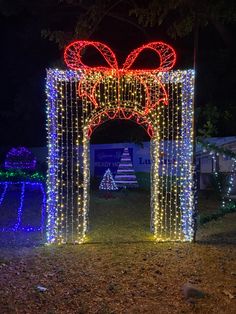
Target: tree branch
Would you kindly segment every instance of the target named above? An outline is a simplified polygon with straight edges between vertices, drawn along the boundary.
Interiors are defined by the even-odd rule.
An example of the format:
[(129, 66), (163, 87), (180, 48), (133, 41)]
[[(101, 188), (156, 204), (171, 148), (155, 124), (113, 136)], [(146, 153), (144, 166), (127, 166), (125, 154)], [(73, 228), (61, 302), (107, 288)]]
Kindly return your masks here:
[(113, 13), (109, 13), (108, 16), (109, 16), (116, 19), (131, 25), (140, 30), (146, 38), (147, 40), (151, 38), (150, 37), (148, 34), (141, 26), (134, 22), (130, 20), (125, 18), (125, 17), (120, 16)]

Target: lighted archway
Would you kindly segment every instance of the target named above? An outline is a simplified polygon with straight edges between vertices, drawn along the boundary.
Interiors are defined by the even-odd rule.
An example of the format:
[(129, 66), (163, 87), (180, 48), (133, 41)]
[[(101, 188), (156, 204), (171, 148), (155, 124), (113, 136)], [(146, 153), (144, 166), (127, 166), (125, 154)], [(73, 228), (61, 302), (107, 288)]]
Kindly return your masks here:
[(151, 119), (137, 111), (131, 109), (123, 108), (117, 108), (117, 106), (112, 107), (112, 106), (107, 110), (99, 110), (94, 114), (92, 115), (87, 123), (87, 127), (88, 137), (90, 138), (94, 130), (95, 129), (101, 124), (107, 121), (116, 119), (125, 120), (130, 120), (134, 121), (137, 125), (139, 125), (144, 128), (145, 132), (146, 131), (150, 138), (152, 138), (154, 134), (154, 130), (155, 126), (152, 123)]
[[(84, 242), (88, 223), (87, 219), (89, 206), (89, 138), (94, 128), (105, 120), (114, 118), (127, 119), (132, 119), (145, 128), (151, 137), (151, 154), (152, 158), (151, 179), (151, 198), (152, 228), (157, 241), (191, 241), (193, 237), (193, 213), (194, 209), (193, 194), (193, 170), (192, 165), (193, 145), (193, 84), (194, 74), (192, 70), (180, 71), (170, 71), (175, 64), (176, 56), (173, 48), (163, 42), (153, 42), (134, 50), (127, 58), (122, 68), (119, 69), (115, 55), (109, 47), (98, 42), (76, 41), (68, 46), (65, 50), (65, 61), (72, 70), (65, 71), (55, 70), (49, 70), (47, 80), (48, 110), (48, 133), (49, 161), (47, 185), (48, 189), (47, 209), (48, 215), (47, 238), (49, 243)], [(140, 52), (146, 49), (152, 49), (160, 56), (160, 66), (155, 69), (131, 69), (132, 65)], [(81, 55), (82, 50), (90, 44), (100, 51), (107, 63), (108, 67), (89, 67), (82, 62)]]

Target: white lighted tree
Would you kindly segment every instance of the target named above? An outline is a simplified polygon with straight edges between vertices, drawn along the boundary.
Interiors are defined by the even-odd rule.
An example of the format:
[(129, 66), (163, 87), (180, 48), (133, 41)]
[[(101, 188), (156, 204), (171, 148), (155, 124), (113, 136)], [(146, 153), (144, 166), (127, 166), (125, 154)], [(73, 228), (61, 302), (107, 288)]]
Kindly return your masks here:
[(111, 172), (109, 168), (106, 171), (100, 184), (99, 187), (100, 190), (110, 190), (108, 191), (114, 190), (118, 190), (118, 188), (114, 180)]
[(122, 154), (115, 178), (115, 182), (119, 188), (120, 187), (137, 188), (138, 186), (138, 182), (135, 173), (133, 165), (130, 154), (128, 148), (124, 148), (124, 150)]

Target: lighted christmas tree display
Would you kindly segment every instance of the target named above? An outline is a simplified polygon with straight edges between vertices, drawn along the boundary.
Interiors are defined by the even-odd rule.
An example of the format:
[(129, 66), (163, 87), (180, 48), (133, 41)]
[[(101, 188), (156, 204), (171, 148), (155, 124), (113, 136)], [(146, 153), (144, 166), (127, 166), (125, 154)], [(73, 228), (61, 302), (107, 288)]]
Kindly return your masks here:
[(114, 190), (118, 190), (118, 188), (114, 180), (111, 172), (109, 168), (106, 171), (100, 184), (99, 187), (100, 190), (110, 190), (108, 191)]
[(133, 165), (130, 154), (128, 148), (124, 148), (119, 165), (117, 171), (117, 173), (115, 177), (115, 182), (118, 187), (133, 188), (137, 188), (138, 186), (138, 182), (135, 174)]

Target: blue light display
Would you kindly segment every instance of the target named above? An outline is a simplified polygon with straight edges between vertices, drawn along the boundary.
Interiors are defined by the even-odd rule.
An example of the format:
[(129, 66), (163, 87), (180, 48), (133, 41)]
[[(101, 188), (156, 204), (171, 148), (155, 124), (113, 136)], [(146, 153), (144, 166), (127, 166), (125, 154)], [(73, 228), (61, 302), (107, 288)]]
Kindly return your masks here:
[[(4, 227), (0, 228), (0, 232), (12, 232), (21, 231), (28, 232), (43, 231), (45, 222), (46, 208), (46, 196), (43, 183), (39, 182), (23, 182), (25, 181), (15, 182), (7, 181), (5, 182), (0, 182), (0, 186), (3, 186), (3, 192), (1, 193), (0, 200), (0, 206), (2, 205), (9, 189), (9, 186), (18, 185), (22, 186), (21, 187), (20, 200), (19, 205), (17, 211), (17, 215), (16, 220), (11, 227)], [(28, 225), (26, 226), (25, 227), (22, 223), (22, 217), (24, 210), (24, 201), (26, 188), (38, 188), (42, 194), (41, 216), (41, 219), (40, 226), (37, 227)]]

